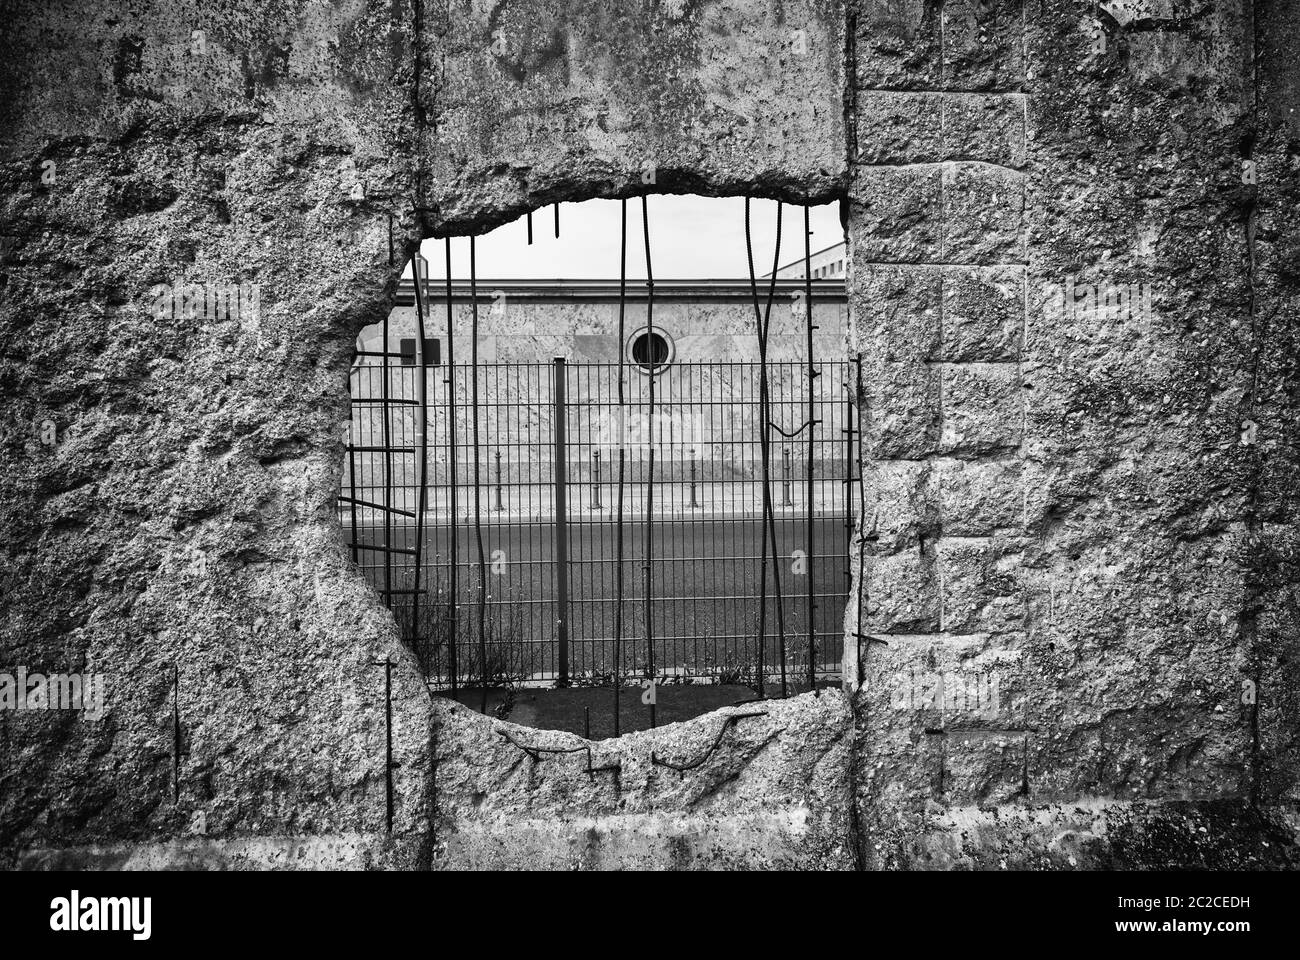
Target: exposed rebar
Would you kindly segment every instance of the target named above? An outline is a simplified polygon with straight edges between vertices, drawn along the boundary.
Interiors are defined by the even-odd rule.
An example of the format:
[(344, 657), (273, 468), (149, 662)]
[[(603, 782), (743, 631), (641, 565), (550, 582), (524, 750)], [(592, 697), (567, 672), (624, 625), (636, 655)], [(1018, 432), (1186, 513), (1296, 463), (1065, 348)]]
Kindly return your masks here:
[(428, 431), (428, 408), (427, 385), (428, 368), (426, 355), (425, 296), (423, 268), (428, 264), (418, 252), (412, 261), (417, 319), (417, 354), (419, 358), (417, 397), (420, 427), (419, 458), (419, 486), (417, 495), (414, 570), (411, 616), (411, 634), (422, 668), (429, 672), (422, 651), (427, 649), (420, 626), (420, 595), (427, 497)]
[[(647, 421), (650, 426), (647, 467), (644, 566), (645, 580), (644, 612), (647, 652), (647, 674), (653, 690), (655, 680), (654, 661), (653, 605), (653, 494), (655, 451), (654, 420), (655, 392), (655, 356), (651, 345), (650, 363), (648, 369), (648, 416)], [(649, 231), (647, 197), (642, 195), (643, 228), (647, 279), (647, 341), (652, 344), (654, 335), (653, 316), (654, 286)], [(650, 699), (650, 725), (652, 729), (656, 726), (656, 698), (652, 695)]]
[(811, 271), (811, 246), (810, 205), (804, 204), (804, 268), (805, 290), (804, 306), (808, 373), (807, 420), (808, 430), (806, 466), (806, 551), (808, 651), (810, 688), (816, 694), (816, 659), (814, 590), (815, 578), (815, 532), (814, 509), (815, 484), (814, 479), (815, 447), (815, 387), (818, 374), (814, 361), (813, 316), (813, 301)]
[[(392, 490), (392, 463), (390, 413), (389, 315), (385, 314), (382, 324), (381, 366), (382, 370), (381, 404), (384, 494), (383, 498), (384, 538), (384, 548), (392, 548), (392, 517), (390, 511), (393, 499)], [(392, 609), (392, 563), (389, 549), (384, 550), (384, 603)]]
[(472, 380), (471, 399), (473, 459), (474, 528), (477, 544), (479, 577), (478, 604), (478, 638), (481, 663), (481, 713), (487, 713), (488, 689), (488, 668), (485, 632), (486, 628), (486, 565), (481, 520), (480, 445), (479, 434), (478, 349), (478, 318), (476, 276), (476, 250), (475, 237), (470, 235), (470, 289), (471, 311), (471, 374)]
[(456, 448), (454, 334), (454, 311), (452, 287), (452, 265), (451, 236), (445, 239), (446, 268), (445, 275), (447, 318), (447, 375), (446, 379), (448, 402), (448, 458), (450, 507), (449, 544), (448, 660), (452, 694), (454, 698), (458, 692), (457, 622), (458, 552), (457, 519)]
[(614, 641), (614, 736), (620, 736), (620, 708), (624, 587), (624, 520), (626, 401), (624, 387), (624, 357), (626, 281), (627, 202), (625, 198), (621, 200), (620, 276), (618, 322), (618, 369), (619, 465), (617, 486), (616, 555), (616, 595)]
[(681, 773), (700, 767), (716, 752), (729, 728), (743, 719), (760, 717), (769, 715), (766, 710), (741, 713), (731, 713), (726, 715), (713, 742), (706, 751), (693, 761), (677, 764), (657, 757), (652, 749), (650, 757), (652, 765), (665, 767)]
[[(762, 465), (763, 517), (760, 535), (763, 545), (760, 573), (760, 599), (758, 635), (759, 655), (757, 683), (759, 697), (766, 697), (763, 671), (765, 656), (766, 628), (766, 589), (769, 539), (772, 559), (773, 586), (776, 608), (782, 696), (787, 696), (784, 617), (771, 487), (771, 462), (770, 439), (771, 419), (767, 358), (768, 333), (778, 271), (782, 226), (782, 204), (777, 201), (776, 232), (773, 265), (765, 309), (760, 310), (753, 258), (750, 206), (751, 198), (745, 197), (745, 233), (750, 284), (757, 328), (760, 359), (760, 446)], [(762, 536), (766, 527), (767, 537)]]

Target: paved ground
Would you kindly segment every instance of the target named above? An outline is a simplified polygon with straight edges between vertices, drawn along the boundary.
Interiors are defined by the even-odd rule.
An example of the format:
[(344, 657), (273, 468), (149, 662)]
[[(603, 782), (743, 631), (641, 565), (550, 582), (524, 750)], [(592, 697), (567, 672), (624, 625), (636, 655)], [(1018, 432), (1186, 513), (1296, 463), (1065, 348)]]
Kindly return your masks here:
[[(612, 687), (555, 689), (523, 689), (515, 692), (512, 706), (503, 718), (538, 729), (561, 730), (598, 740), (613, 736), (614, 692)], [(656, 693), (656, 727), (682, 721), (722, 707), (756, 699), (754, 690), (740, 685), (691, 685), (669, 684), (660, 686)], [(650, 708), (641, 702), (642, 688), (622, 687), (619, 699), (620, 734), (650, 727)], [(456, 699), (476, 710), (481, 708), (482, 694), (480, 688), (459, 691)], [(496, 714), (508, 698), (505, 690), (489, 690), (488, 712)], [(768, 689), (769, 696), (779, 696), (779, 688), (773, 686)], [(835, 682), (825, 682), (821, 687), (835, 686)]]
[[(677, 667), (700, 674), (724, 667), (745, 669), (757, 660), (758, 579), (762, 549), (761, 524), (755, 517), (701, 521), (662, 520), (653, 524), (652, 605), (656, 671)], [(558, 604), (555, 527), (547, 521), (484, 526), (490, 616), (500, 624), (499, 637), (521, 646), (525, 675), (556, 672)], [(584, 522), (569, 527), (570, 672), (576, 678), (586, 671), (604, 672), (612, 669), (616, 598), (616, 525), (609, 523)], [(814, 522), (816, 556), (812, 565), (820, 663), (834, 670), (837, 660), (847, 586), (847, 536), (842, 518), (824, 517)], [(807, 651), (807, 564), (795, 555), (806, 550), (806, 526), (802, 519), (778, 518), (776, 525), (786, 624), (788, 670), (798, 671)], [(624, 672), (636, 670), (646, 662), (644, 524), (625, 526)], [(476, 539), (472, 527), (457, 529), (461, 607), (460, 644), (476, 642), (474, 605), (478, 572)], [(444, 527), (426, 530), (424, 559), (436, 593), (445, 591), (449, 578), (450, 531)], [(767, 669), (772, 671), (778, 663), (775, 598), (769, 592)], [(362, 554), (373, 582), (382, 583), (382, 554)], [(393, 544), (408, 547), (414, 543), (413, 530), (395, 530)], [(383, 530), (362, 531), (362, 542), (382, 541)], [(392, 583), (410, 586), (410, 573), (395, 575)], [(411, 557), (394, 555), (395, 562), (408, 567)]]

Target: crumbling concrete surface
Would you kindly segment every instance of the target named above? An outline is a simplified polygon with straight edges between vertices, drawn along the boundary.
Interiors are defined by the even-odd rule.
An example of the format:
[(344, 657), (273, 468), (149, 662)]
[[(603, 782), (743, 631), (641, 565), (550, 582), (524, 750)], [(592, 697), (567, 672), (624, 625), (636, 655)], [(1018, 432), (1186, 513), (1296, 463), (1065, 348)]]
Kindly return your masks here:
[[(863, 355), (867, 428), (859, 590), (847, 620), (859, 643), (848, 672), (858, 718), (859, 794), (867, 861), (880, 867), (950, 862), (954, 824), (960, 822), (964, 861), (980, 867), (1033, 859), (1035, 833), (1072, 831), (1070, 805), (1100, 802), (1132, 821), (1163, 819), (1166, 801), (1214, 802), (1254, 823), (1261, 809), (1296, 801), (1296, 249), (1295, 57), (1281, 52), (1298, 25), (1284, 4), (1144, 3), (1136, 20), (1071, 3), (858, 4), (852, 83), (856, 117), (850, 191), (852, 352)], [(1016, 834), (1005, 811), (1068, 808)], [(1154, 862), (1200, 862), (1196, 847), (1155, 851)], [(1209, 845), (1239, 846), (1234, 833)]]
[[(1300, 118), (1300, 15), (1280, 0), (1126, 5), (1010, 0), (411, 2), (8, 1), (0, 5), (0, 534), (0, 669), (104, 675), (108, 710), (98, 722), (60, 711), (0, 711), (0, 854), (22, 866), (695, 866), (942, 867), (1286, 864), (1293, 860), (1300, 686), (1297, 599)], [(386, 610), (345, 559), (333, 507), (347, 426), (347, 375), (357, 331), (385, 315), (401, 267), (423, 236), (477, 233), (552, 201), (635, 195), (650, 190), (843, 201), (851, 248), (849, 356), (862, 357), (863, 478), (853, 597), (845, 616), (845, 692), (727, 711), (568, 754), (576, 738), (504, 725), (429, 698)]]
[(731, 869), (761, 865), (774, 868), (851, 869), (855, 864), (851, 842), (848, 764), (852, 723), (845, 697), (836, 690), (793, 698), (737, 705), (690, 721), (594, 743), (567, 733), (532, 729), (486, 718), (458, 704), (440, 703), (436, 722), (437, 805), (434, 863), (451, 868), (542, 869)]

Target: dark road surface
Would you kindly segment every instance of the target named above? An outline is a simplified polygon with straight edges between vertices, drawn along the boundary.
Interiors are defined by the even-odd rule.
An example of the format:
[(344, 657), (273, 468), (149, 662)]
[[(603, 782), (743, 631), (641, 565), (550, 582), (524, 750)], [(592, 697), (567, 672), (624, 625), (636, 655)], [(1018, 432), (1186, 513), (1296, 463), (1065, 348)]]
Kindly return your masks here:
[[(700, 673), (713, 671), (719, 664), (743, 667), (757, 661), (758, 575), (763, 544), (759, 517), (656, 521), (652, 526), (652, 618), (657, 672), (679, 666)], [(549, 521), (482, 524), (490, 607), (508, 635), (526, 646), (529, 672), (554, 671), (558, 612), (555, 556), (556, 527)], [(616, 588), (616, 524), (578, 521), (569, 523), (570, 674), (611, 668)], [(817, 661), (829, 668), (837, 664), (847, 585), (847, 534), (842, 516), (814, 519), (813, 587), (816, 598)], [(789, 667), (807, 663), (807, 621), (808, 563), (794, 554), (807, 549), (805, 519), (777, 517), (776, 526)], [(645, 521), (625, 521), (624, 670), (645, 666)], [(474, 636), (479, 549), (471, 523), (457, 528), (461, 643)], [(445, 594), (449, 580), (450, 530), (445, 526), (426, 529), (424, 568), (435, 593)], [(769, 578), (767, 671), (774, 669), (776, 658), (776, 608)], [(383, 554), (361, 550), (360, 560), (374, 584), (383, 586)], [(411, 556), (394, 554), (393, 587), (411, 587)], [(392, 538), (394, 546), (413, 547), (414, 529), (396, 529)], [(383, 529), (362, 527), (362, 543), (383, 543)]]

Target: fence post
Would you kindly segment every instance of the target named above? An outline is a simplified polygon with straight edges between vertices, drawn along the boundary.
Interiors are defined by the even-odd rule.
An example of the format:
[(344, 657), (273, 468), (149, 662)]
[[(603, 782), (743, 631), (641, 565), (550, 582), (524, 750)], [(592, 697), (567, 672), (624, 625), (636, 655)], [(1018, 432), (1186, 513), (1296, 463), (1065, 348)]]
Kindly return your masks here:
[(601, 481), (601, 473), (600, 469), (601, 461), (601, 454), (599, 449), (592, 452), (594, 473), (593, 494), (593, 503), (591, 509), (596, 510), (603, 510), (600, 487)]
[(565, 687), (569, 685), (569, 608), (568, 555), (567, 476), (566, 400), (565, 396), (566, 374), (566, 360), (562, 357), (556, 357), (553, 362), (554, 378), (553, 398), (555, 541), (554, 553), (556, 570), (557, 604), (558, 672), (557, 686)]

